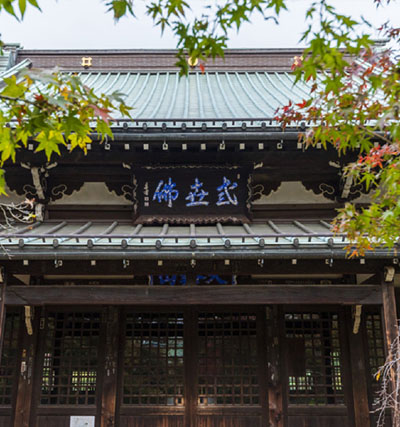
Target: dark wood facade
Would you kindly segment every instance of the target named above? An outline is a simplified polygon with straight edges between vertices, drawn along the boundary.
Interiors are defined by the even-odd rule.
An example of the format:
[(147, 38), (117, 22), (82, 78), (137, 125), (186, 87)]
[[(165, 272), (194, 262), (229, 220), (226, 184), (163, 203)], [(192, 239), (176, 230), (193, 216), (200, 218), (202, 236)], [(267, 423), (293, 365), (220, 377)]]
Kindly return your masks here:
[(381, 313), (379, 306), (370, 306), (364, 311), (362, 325), (357, 335), (348, 327), (351, 310), (340, 306), (208, 306), (140, 307), (93, 306), (89, 308), (59, 307), (36, 308), (33, 336), (28, 335), (19, 309), (10, 309), (6, 317), (1, 386), (1, 425), (68, 426), (71, 415), (96, 415), (97, 425), (142, 426), (294, 426), (352, 426), (369, 424), (372, 393), (377, 387), (373, 375), (384, 360), (384, 337), (382, 332)]
[[(361, 186), (344, 187), (342, 168), (354, 157), (351, 153), (339, 159), (334, 151), (315, 146), (306, 150), (297, 141), (304, 124), (283, 131), (270, 115), (256, 116), (254, 110), (264, 111), (263, 89), (270, 103), (291, 91), (287, 74), (294, 51), (228, 51), (226, 63), (215, 62), (206, 76), (195, 70), (184, 84), (172, 74), (173, 52), (93, 52), (93, 71), (82, 78), (109, 90), (114, 82), (132, 82), (121, 88), (134, 95), (138, 114), (151, 108), (154, 116), (114, 122), (115, 141), (97, 144), (95, 134), (87, 157), (77, 150), (56, 159), (57, 167), (33, 152), (34, 144), (18, 154), (17, 164), (7, 165), (7, 181), (12, 197), (36, 197), (40, 222), (0, 233), (0, 262), (2, 267), (1, 298), (0, 426), (53, 427), (86, 426), (110, 427), (374, 427), (373, 401), (380, 384), (374, 378), (396, 333), (396, 287), (398, 280), (398, 256), (385, 250), (367, 253), (363, 259), (346, 258), (344, 236), (333, 236), (328, 223), (345, 201), (368, 202)], [(16, 63), (29, 60), (38, 67), (60, 64), (64, 70), (84, 72), (78, 65), (83, 52), (20, 51)], [(164, 116), (155, 116), (164, 107), (162, 96), (166, 99)], [(247, 117), (238, 116), (243, 103)], [(175, 107), (183, 116), (172, 116)], [(384, 275), (387, 267), (395, 276)]]

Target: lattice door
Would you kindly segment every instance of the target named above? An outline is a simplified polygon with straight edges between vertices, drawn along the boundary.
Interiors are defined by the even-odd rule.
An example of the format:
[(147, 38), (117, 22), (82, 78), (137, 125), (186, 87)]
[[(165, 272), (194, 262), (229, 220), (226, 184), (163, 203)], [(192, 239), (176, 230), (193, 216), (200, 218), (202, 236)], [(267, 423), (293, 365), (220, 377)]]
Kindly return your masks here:
[(137, 312), (126, 310), (124, 342), (121, 361), (122, 371), (121, 375), (120, 422), (121, 427), (179, 427), (195, 425), (199, 427), (233, 426), (238, 427), (254, 427), (266, 425), (263, 405), (267, 404), (263, 382), (265, 375), (260, 369), (266, 360), (260, 352), (260, 344), (263, 338), (259, 334), (263, 312), (236, 312), (228, 311), (199, 312), (192, 310), (169, 312)]
[(97, 379), (99, 339), (100, 331), (100, 313), (72, 312), (61, 312), (59, 313), (50, 313), (47, 318), (48, 325), (45, 338), (43, 367), (40, 394), (40, 405), (96, 405), (96, 385)]
[(125, 319), (125, 327), (122, 363), (122, 389), (120, 405), (120, 425), (132, 427), (140, 426), (153, 427), (184, 427), (185, 401), (184, 342), (184, 314), (179, 312), (132, 312), (128, 310)]
[(198, 316), (198, 353), (197, 374), (198, 384), (197, 425), (204, 427), (230, 426), (245, 427), (267, 425), (265, 409), (266, 399), (265, 373), (263, 369), (266, 363), (262, 334), (263, 324), (263, 312), (251, 311), (216, 311), (212, 312), (201, 312)]

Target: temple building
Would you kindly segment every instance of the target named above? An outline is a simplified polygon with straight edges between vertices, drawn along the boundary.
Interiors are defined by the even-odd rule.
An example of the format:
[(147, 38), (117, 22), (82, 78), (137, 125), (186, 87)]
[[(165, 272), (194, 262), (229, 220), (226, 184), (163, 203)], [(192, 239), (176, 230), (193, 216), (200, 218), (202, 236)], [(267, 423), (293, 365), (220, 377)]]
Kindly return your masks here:
[(29, 67), (75, 73), (98, 93), (122, 92), (134, 118), (113, 117), (113, 138), (100, 143), (95, 133), (87, 153), (66, 150), (48, 162), (32, 141), (5, 167), (8, 197), (0, 199), (4, 204), (35, 198), (36, 221), (29, 225), (16, 223), (0, 231), (1, 300), (0, 427), (374, 427), (373, 401), (380, 384), (374, 377), (392, 340), (396, 321), (396, 284), (400, 284), (397, 253), (383, 248), (352, 259), (346, 256), (346, 236), (332, 234), (331, 221), (347, 200), (362, 206), (369, 201), (362, 188), (343, 178), (343, 168), (355, 158), (352, 153), (339, 157), (333, 148), (324, 149), (321, 144), (306, 148), (299, 140), (299, 134), (313, 124), (301, 122), (283, 129), (275, 119), (276, 110), (290, 101), (299, 102), (309, 95), (310, 87), (301, 82), (295, 86), (291, 70), (293, 58), (302, 52), (293, 49), (227, 50), (225, 59), (207, 63), (205, 71), (193, 66), (187, 77), (179, 77), (174, 50), (111, 50), (75, 51), (26, 50), (7, 44), (0, 60), (0, 80)]

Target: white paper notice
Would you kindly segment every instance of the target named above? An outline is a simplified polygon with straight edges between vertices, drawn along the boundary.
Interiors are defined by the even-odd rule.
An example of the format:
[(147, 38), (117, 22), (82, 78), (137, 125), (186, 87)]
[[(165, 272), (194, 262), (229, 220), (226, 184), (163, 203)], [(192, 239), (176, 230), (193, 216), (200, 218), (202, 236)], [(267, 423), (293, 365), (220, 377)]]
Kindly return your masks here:
[(70, 419), (70, 427), (94, 427), (95, 425), (95, 416), (71, 416)]

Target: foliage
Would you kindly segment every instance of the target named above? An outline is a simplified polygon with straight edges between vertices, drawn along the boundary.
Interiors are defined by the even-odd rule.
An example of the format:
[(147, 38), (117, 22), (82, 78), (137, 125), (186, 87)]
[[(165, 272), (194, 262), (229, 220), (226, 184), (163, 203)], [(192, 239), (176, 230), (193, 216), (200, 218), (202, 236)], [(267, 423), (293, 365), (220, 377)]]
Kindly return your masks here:
[[(34, 70), (26, 70), (17, 76), (13, 76), (3, 79), (3, 85), (0, 90), (0, 97), (3, 107), (0, 111), (0, 167), (9, 159), (15, 161), (17, 150), (21, 147), (27, 148), (28, 140), (35, 144), (35, 152), (43, 151), (49, 161), (53, 153), (60, 155), (60, 147), (69, 145), (71, 151), (78, 147), (86, 153), (87, 144), (91, 142), (90, 136), (94, 128), (102, 138), (106, 136), (113, 137), (110, 126), (111, 113), (117, 110), (125, 116), (129, 116), (129, 111), (118, 92), (108, 96), (95, 94), (92, 89), (82, 84), (77, 76), (58, 72), (51, 73)], [(0, 181), (0, 193), (4, 193), (4, 174), (2, 171)]]
[[(333, 145), (340, 155), (350, 151), (358, 154), (358, 160), (348, 165), (343, 172), (343, 178), (349, 177), (354, 184), (362, 184), (370, 193), (371, 203), (366, 207), (360, 208), (348, 202), (340, 211), (334, 222), (334, 231), (346, 233), (351, 243), (348, 248), (350, 256), (362, 255), (367, 251), (379, 246), (393, 247), (399, 241), (400, 219), (400, 126), (399, 120), (400, 74), (400, 61), (395, 59), (392, 51), (374, 46), (374, 42), (368, 35), (356, 33), (359, 23), (339, 13), (324, 1), (320, 1), (317, 8), (316, 2), (307, 12), (307, 19), (311, 22), (303, 37), (310, 41), (301, 58), (296, 58), (293, 68), (297, 81), (302, 80), (312, 84), (310, 97), (295, 105), (291, 104), (283, 108), (278, 115), (284, 126), (297, 121), (311, 122), (311, 126), (300, 137), (307, 146), (319, 142), (324, 146)], [(398, 43), (400, 31), (386, 23), (381, 30), (388, 41)]]
[[(351, 255), (358, 255), (379, 245), (385, 245), (392, 249), (399, 238), (400, 220), (400, 126), (399, 121), (400, 63), (389, 49), (377, 49), (371, 37), (360, 32), (361, 24), (371, 25), (364, 21), (359, 22), (336, 11), (329, 0), (311, 0), (305, 18), (308, 25), (302, 39), (308, 44), (301, 58), (294, 58), (293, 69), (297, 81), (305, 81), (312, 85), (311, 95), (298, 104), (289, 104), (277, 113), (277, 118), (282, 121), (282, 127), (301, 121), (312, 123), (300, 137), (307, 146), (320, 142), (325, 146), (333, 145), (340, 154), (351, 151), (358, 155), (358, 161), (342, 170), (344, 180), (347, 176), (355, 184), (361, 183), (371, 192), (372, 204), (361, 209), (349, 203), (340, 212), (335, 221), (335, 231), (346, 233), (357, 249), (348, 248)], [(15, 122), (16, 126), (2, 130), (1, 142), (2, 162), (15, 156), (15, 150), (32, 138), (37, 142), (37, 151), (44, 150), (48, 157), (66, 142), (84, 149), (90, 132), (91, 121), (95, 120), (98, 133), (110, 136), (109, 115), (113, 109), (113, 102), (122, 100), (97, 96), (80, 84), (77, 78), (55, 75), (48, 81), (48, 93), (36, 93), (35, 76), (28, 73), (23, 80), (8, 79), (1, 94), (8, 107), (0, 118), (0, 124)], [(169, 28), (177, 35), (178, 55), (177, 63), (183, 74), (188, 72), (187, 57), (201, 60), (202, 70), (207, 59), (223, 55), (231, 27), (239, 30), (243, 23), (249, 21), (253, 13), (259, 13), (266, 19), (278, 20), (281, 12), (287, 8), (290, 0), (204, 0), (202, 13), (196, 17), (191, 10), (189, 2), (184, 0), (153, 0), (146, 3), (147, 12), (161, 29)], [(0, 9), (22, 19), (27, 5), (38, 8), (36, 0), (0, 0)], [(134, 13), (133, 0), (102, 0), (116, 20)], [(389, 21), (381, 26), (381, 35), (394, 45), (399, 43), (400, 29), (393, 28)], [(380, 8), (391, 0), (371, 0)], [(123, 114), (128, 112), (121, 102), (118, 107)]]

